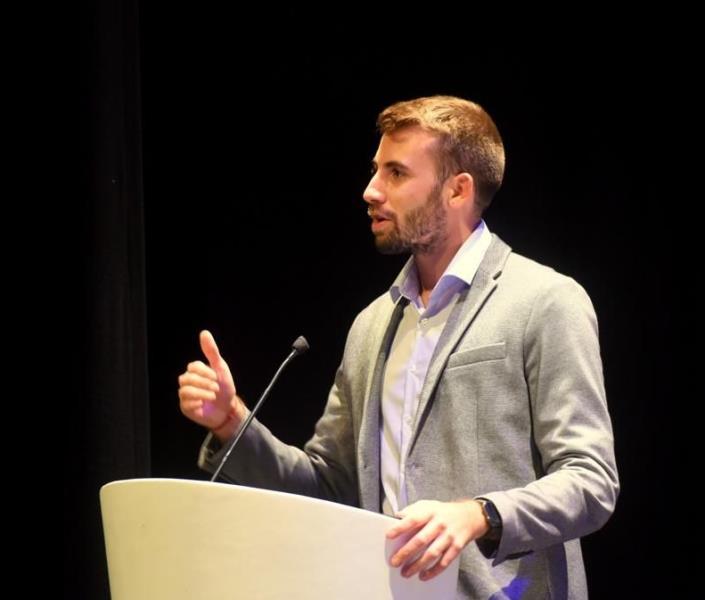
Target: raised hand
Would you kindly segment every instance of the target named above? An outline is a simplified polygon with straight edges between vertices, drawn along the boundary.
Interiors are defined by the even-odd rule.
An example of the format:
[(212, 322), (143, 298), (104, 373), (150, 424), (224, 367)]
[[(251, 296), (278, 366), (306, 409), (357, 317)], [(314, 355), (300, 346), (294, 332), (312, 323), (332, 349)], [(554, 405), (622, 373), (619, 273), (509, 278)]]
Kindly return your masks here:
[(189, 419), (212, 430), (218, 437), (227, 438), (237, 429), (247, 413), (244, 403), (237, 395), (234, 380), (227, 364), (220, 354), (216, 343), (211, 333), (205, 330), (200, 333), (199, 339), (201, 348), (208, 362), (196, 361), (189, 363), (186, 371), (179, 376), (179, 394), (181, 412)]

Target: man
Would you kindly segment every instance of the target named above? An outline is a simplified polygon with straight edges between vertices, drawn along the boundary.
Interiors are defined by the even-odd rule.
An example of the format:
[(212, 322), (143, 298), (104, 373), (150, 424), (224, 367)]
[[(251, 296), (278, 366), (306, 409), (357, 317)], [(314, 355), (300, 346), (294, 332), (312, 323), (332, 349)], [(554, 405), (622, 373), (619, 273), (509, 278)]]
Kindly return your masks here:
[[(349, 332), (343, 357), (324, 413), (303, 451), (281, 443), (256, 419), (223, 472), (231, 481), (330, 499), (401, 517), (387, 537), (413, 531), (413, 536), (390, 560), (405, 576), (434, 577), (460, 554), (459, 598), (585, 598), (587, 591), (578, 538), (601, 527), (613, 511), (618, 491), (611, 426), (606, 404), (595, 314), (587, 294), (574, 280), (518, 255), (488, 229), (481, 216), (502, 183), (505, 150), (495, 124), (481, 106), (458, 98), (438, 96), (398, 103), (381, 112), (378, 123), (382, 136), (373, 164), (373, 174), (364, 195), (377, 248), (384, 253), (410, 252), (412, 256), (390, 289), (359, 314)], [(209, 364), (194, 362), (180, 378), (181, 409), (187, 417), (211, 429), (202, 449), (199, 464), (212, 470), (221, 444), (232, 437), (248, 414), (211, 334), (202, 331), (200, 343)]]

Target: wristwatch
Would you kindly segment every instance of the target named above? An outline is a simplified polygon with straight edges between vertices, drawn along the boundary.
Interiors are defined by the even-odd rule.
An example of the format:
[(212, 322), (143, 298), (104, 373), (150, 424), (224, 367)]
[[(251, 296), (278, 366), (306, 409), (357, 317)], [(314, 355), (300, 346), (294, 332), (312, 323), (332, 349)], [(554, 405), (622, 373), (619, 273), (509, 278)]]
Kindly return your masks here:
[(484, 518), (489, 528), (488, 532), (483, 537), (490, 540), (498, 540), (501, 538), (502, 528), (502, 519), (494, 504), (490, 501), (484, 498), (475, 498), (480, 504)]

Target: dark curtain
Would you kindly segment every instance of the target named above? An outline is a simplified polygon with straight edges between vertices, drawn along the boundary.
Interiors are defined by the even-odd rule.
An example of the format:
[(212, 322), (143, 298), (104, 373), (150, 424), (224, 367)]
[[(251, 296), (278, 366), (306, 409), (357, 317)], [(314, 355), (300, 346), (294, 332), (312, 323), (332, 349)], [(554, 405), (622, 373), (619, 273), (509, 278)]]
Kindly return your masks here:
[(117, 479), (149, 476), (150, 471), (148, 378), (147, 369), (144, 230), (142, 180), (138, 0), (102, 0), (82, 14), (81, 79), (81, 146), (86, 200), (83, 207), (85, 284), (82, 370), (83, 392), (81, 401), (71, 403), (71, 428), (64, 498), (64, 566), (66, 598), (109, 598), (107, 572), (99, 504), (99, 489), (104, 484)]

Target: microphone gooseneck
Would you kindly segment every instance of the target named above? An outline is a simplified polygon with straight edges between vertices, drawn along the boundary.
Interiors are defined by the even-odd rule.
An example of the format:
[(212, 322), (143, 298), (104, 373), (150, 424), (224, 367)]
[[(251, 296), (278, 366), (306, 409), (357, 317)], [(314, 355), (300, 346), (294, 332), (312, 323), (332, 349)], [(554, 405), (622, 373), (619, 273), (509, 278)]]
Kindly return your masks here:
[(240, 427), (237, 433), (229, 443), (228, 447), (209, 481), (214, 482), (219, 475), (233, 450), (241, 438), (271, 390), (281, 373), (293, 358), (305, 352), (309, 349), (309, 344), (303, 336), (299, 336), (292, 345), (292, 349), (290, 353), (280, 366), (267, 387), (244, 422)]

